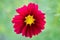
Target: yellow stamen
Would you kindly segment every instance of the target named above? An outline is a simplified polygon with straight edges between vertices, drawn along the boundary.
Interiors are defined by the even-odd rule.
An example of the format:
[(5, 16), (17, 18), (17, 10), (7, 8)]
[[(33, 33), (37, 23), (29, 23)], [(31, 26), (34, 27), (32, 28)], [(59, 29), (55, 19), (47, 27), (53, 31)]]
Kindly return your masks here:
[(31, 27), (31, 24), (34, 24), (35, 18), (34, 20), (33, 16), (29, 15), (28, 16), (24, 18), (27, 20), (23, 21), (27, 23), (25, 24), (28, 25), (28, 23)]

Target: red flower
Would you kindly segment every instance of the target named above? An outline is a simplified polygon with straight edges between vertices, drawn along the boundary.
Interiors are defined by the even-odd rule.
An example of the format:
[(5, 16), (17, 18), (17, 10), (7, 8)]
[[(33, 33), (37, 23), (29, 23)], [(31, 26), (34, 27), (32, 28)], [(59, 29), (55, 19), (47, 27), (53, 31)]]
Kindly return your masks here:
[(38, 35), (38, 33), (39, 33), (44, 29), (45, 21), (44, 22), (45, 16), (43, 15), (46, 15), (42, 13), (41, 10), (38, 10), (38, 5), (33, 3), (29, 3), (31, 4), (28, 4), (28, 6), (25, 5), (21, 8), (16, 9), (16, 11), (17, 11), (19, 15), (15, 15), (15, 16), (12, 21), (13, 24), (14, 22), (14, 31), (18, 34), (22, 33), (22, 36), (29, 37), (31, 38), (33, 35)]

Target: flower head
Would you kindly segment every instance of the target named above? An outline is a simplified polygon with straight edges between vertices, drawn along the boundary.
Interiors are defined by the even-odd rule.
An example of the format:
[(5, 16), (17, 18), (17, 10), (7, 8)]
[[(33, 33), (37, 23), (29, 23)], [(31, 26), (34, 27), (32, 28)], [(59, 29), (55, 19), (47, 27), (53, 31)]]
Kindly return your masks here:
[(44, 18), (45, 20), (45, 15), (44, 17), (45, 14), (40, 11), (42, 10), (38, 10), (38, 5), (33, 3), (29, 3), (28, 6), (24, 5), (23, 7), (16, 9), (16, 12), (20, 15), (15, 15), (15, 16), (12, 21), (13, 24), (14, 22), (14, 31), (18, 34), (22, 33), (22, 35), (26, 37), (30, 37), (30, 38), (34, 35), (36, 35), (42, 31), (44, 28), (45, 22)]

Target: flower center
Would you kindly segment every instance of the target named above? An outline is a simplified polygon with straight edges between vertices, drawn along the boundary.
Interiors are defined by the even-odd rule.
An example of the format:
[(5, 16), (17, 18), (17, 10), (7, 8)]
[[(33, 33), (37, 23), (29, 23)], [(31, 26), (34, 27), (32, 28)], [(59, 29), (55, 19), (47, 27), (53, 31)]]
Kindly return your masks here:
[(29, 15), (28, 16), (24, 18), (27, 20), (23, 21), (27, 23), (25, 24), (28, 25), (28, 23), (31, 27), (31, 24), (34, 24), (35, 18), (34, 20), (33, 16)]

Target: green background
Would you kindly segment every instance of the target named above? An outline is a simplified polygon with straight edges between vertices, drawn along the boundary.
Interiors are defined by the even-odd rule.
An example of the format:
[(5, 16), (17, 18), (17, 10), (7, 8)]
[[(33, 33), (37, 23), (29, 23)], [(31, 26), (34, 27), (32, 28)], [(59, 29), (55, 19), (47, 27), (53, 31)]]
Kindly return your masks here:
[[(60, 40), (60, 0), (0, 0), (0, 40)], [(16, 8), (20, 7), (24, 5), (26, 5), (31, 2), (32, 2), (39, 4), (38, 5), (40, 10), (42, 10), (46, 15), (46, 23), (45, 28), (39, 35), (35, 36), (34, 36), (31, 38), (27, 38), (25, 37), (20, 34), (18, 35), (13, 31), (14, 29), (13, 30), (13, 25), (11, 21), (14, 16), (16, 13)]]

